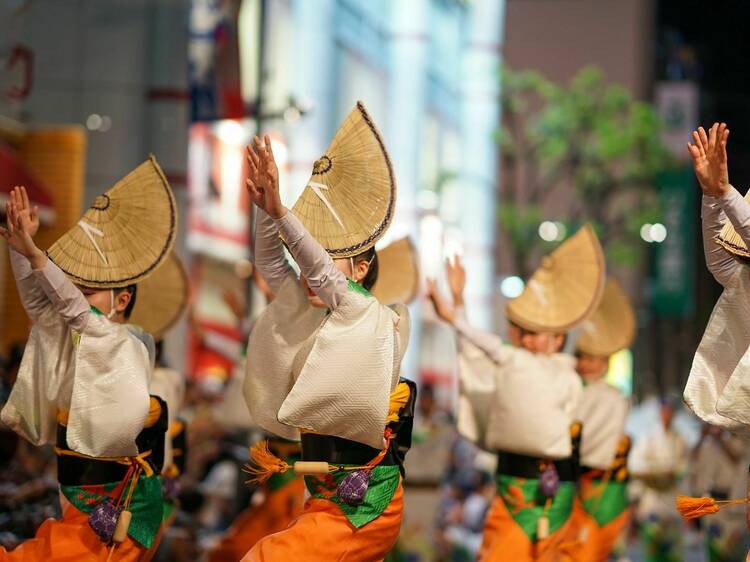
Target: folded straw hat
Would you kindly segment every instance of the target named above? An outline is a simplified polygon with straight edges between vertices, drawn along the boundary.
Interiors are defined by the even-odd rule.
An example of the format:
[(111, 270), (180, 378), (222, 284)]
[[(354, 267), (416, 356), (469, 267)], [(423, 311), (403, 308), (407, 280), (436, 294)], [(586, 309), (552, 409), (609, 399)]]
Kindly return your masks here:
[(189, 284), (186, 272), (180, 260), (173, 252), (168, 257), (153, 273), (138, 284), (135, 307), (128, 322), (139, 326), (145, 331), (151, 334), (158, 340), (175, 324), (187, 306), (189, 295)]
[(636, 335), (636, 320), (634, 311), (630, 301), (619, 283), (611, 277), (605, 286), (604, 293), (598, 308), (590, 318), (583, 323), (580, 337), (577, 343), (577, 349), (586, 354), (603, 357), (607, 357), (631, 345)]
[[(736, 231), (730, 220), (726, 220), (724, 226), (716, 239), (717, 243), (732, 255), (746, 260), (750, 258), (750, 253), (744, 241)], [(744, 197), (745, 201), (750, 202), (750, 190)]]
[(118, 288), (139, 282), (149, 275), (166, 259), (174, 243), (177, 227), (177, 213), (173, 192), (153, 155), (102, 195), (98, 196), (76, 226), (63, 235), (48, 251), (49, 258), (68, 275), (74, 283), (92, 288)]
[(397, 303), (409, 304), (417, 294), (419, 283), (417, 253), (409, 237), (405, 237), (390, 244), (377, 252), (378, 266), (378, 278), (371, 292), (380, 302), (387, 305)]
[(586, 319), (598, 306), (603, 292), (605, 281), (605, 260), (601, 246), (592, 227), (587, 224), (549, 255), (544, 258), (541, 265), (528, 281), (522, 294), (507, 304), (507, 319), (529, 331), (564, 333)]
[(311, 234), (333, 258), (343, 258), (355, 256), (373, 247), (386, 231), (392, 220), (396, 201), (396, 182), (391, 163), (381, 136), (362, 103), (358, 102), (340, 128), (323, 156), (315, 162), (311, 178), (292, 210)]

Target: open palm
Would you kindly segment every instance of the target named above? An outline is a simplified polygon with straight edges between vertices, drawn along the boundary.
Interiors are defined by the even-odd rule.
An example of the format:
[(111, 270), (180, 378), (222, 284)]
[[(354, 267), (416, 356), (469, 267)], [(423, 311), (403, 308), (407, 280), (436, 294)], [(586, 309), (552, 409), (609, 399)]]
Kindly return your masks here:
[(255, 140), (255, 148), (247, 146), (248, 173), (247, 186), (249, 195), (253, 203), (274, 218), (279, 218), (284, 212), (284, 208), (281, 203), (279, 191), (279, 174), (273, 153), (270, 139), (266, 134), (263, 144), (257, 136)]
[(12, 248), (23, 255), (30, 257), (38, 251), (32, 237), (38, 232), (39, 224), (38, 208), (30, 205), (29, 199), (25, 188), (16, 186), (11, 192), (6, 207), (7, 228), (0, 227), (0, 233)]
[(713, 197), (722, 197), (729, 189), (728, 164), (726, 148), (729, 131), (725, 124), (714, 123), (707, 134), (702, 127), (692, 133), (694, 143), (688, 143), (688, 150), (692, 159), (695, 173), (704, 194)]

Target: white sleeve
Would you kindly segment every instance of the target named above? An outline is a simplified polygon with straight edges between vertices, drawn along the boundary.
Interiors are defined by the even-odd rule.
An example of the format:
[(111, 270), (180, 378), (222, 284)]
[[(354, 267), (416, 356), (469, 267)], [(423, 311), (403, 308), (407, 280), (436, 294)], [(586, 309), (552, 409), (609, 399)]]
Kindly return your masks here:
[(726, 220), (726, 216), (722, 210), (720, 200), (703, 195), (701, 213), (702, 221), (702, 233), (705, 259), (708, 270), (722, 286), (727, 286), (733, 274), (739, 265), (729, 253), (715, 241), (721, 231)]
[(348, 292), (348, 281), (345, 275), (337, 269), (331, 257), (325, 250), (310, 234), (292, 212), (288, 211), (285, 216), (275, 221), (292, 255), (299, 266), (311, 290), (332, 310), (340, 304)]

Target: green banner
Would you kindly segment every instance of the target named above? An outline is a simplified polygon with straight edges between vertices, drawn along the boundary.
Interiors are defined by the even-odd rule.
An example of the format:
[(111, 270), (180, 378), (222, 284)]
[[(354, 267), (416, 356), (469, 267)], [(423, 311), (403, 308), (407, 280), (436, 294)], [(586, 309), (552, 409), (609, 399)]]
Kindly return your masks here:
[(686, 166), (663, 172), (657, 177), (656, 184), (661, 204), (663, 223), (667, 230), (667, 235), (663, 242), (654, 244), (651, 303), (653, 311), (660, 316), (685, 318), (694, 313), (694, 270), (696, 229), (700, 229), (700, 224), (695, 211), (697, 189), (692, 167)]

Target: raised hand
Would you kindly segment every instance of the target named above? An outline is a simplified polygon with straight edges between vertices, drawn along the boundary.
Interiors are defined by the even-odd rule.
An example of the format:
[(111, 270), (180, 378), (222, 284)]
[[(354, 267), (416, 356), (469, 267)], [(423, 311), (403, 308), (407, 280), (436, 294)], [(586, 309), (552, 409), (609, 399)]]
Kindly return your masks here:
[(263, 144), (257, 136), (254, 140), (255, 148), (251, 146), (246, 147), (249, 173), (246, 183), (250, 197), (254, 204), (265, 211), (271, 218), (280, 218), (286, 213), (286, 209), (281, 202), (279, 190), (279, 176), (272, 149), (270, 138), (266, 134)]
[(461, 261), (460, 256), (456, 255), (453, 260), (447, 259), (445, 261), (447, 280), (455, 306), (463, 306), (463, 294), (466, 283), (466, 273)]
[(437, 287), (436, 281), (433, 279), (427, 279), (427, 295), (431, 302), (438, 317), (444, 321), (453, 324), (455, 320), (455, 313), (454, 309), (440, 293)]
[(728, 166), (726, 148), (729, 131), (725, 123), (714, 123), (710, 129), (708, 135), (702, 127), (692, 133), (694, 143), (688, 143), (687, 147), (693, 162), (695, 172), (703, 193), (708, 196), (715, 197), (723, 197), (729, 190)]
[(40, 258), (43, 254), (34, 243), (33, 238), (39, 229), (38, 207), (31, 207), (25, 188), (16, 186), (11, 192), (6, 205), (7, 228), (0, 227), (0, 233), (14, 250), (31, 260), (33, 258)]

